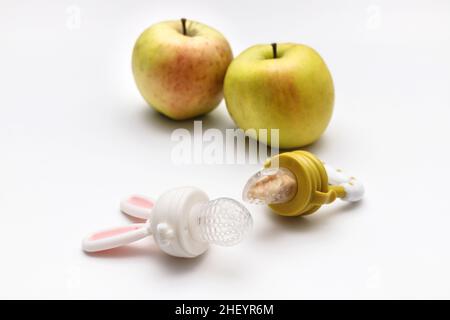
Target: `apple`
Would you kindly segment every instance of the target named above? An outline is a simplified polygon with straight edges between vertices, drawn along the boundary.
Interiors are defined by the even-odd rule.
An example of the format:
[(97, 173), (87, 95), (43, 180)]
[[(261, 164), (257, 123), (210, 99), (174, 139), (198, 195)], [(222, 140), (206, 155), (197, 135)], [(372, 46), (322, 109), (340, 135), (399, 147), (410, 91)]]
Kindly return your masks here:
[(304, 146), (312, 143), (318, 139), (325, 130), (332, 116), (334, 100), (334, 89), (332, 77), (324, 61), (316, 51), (305, 45), (290, 43), (283, 44), (256, 45), (249, 48), (236, 57), (230, 65), (226, 74), (224, 82), (224, 95), (227, 108), (231, 116), (237, 125), (244, 130), (257, 129), (257, 138), (261, 139), (259, 129), (268, 129), (267, 143), (271, 144), (270, 129), (279, 129), (279, 148), (291, 148)]
[(135, 81), (140, 92), (147, 103), (158, 111), (173, 119), (179, 120), (191, 118), (208, 112), (217, 107), (223, 97), (223, 82), (226, 71), (233, 57), (229, 43), (220, 32), (202, 23), (184, 19), (176, 21), (167, 21), (158, 23), (145, 30), (136, 41), (132, 56), (132, 68)]

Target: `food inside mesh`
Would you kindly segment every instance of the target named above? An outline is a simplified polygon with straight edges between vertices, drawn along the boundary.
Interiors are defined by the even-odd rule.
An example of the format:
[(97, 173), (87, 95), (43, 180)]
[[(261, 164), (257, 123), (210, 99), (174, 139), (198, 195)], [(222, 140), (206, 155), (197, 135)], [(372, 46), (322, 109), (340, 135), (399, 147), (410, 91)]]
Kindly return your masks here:
[(276, 169), (265, 169), (257, 173), (249, 180), (244, 197), (248, 201), (254, 203), (266, 203), (264, 204), (283, 203), (289, 201), (295, 196), (297, 189), (297, 183), (295, 177), (289, 170), (281, 168)]

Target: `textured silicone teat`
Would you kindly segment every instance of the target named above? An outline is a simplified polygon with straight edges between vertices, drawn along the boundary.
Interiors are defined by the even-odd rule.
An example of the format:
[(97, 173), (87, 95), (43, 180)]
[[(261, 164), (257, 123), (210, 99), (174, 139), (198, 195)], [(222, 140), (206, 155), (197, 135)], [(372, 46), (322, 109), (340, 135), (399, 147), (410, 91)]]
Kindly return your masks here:
[(194, 206), (191, 212), (190, 227), (192, 236), (197, 240), (223, 246), (231, 246), (240, 242), (252, 227), (252, 218), (248, 210), (241, 204), (233, 199), (225, 198), (219, 198)]
[(243, 200), (250, 203), (257, 204), (269, 204), (284, 203), (289, 201), (296, 195), (297, 189), (297, 182), (295, 177), (291, 171), (285, 168), (268, 168), (260, 171), (253, 175), (248, 181), (243, 190)]

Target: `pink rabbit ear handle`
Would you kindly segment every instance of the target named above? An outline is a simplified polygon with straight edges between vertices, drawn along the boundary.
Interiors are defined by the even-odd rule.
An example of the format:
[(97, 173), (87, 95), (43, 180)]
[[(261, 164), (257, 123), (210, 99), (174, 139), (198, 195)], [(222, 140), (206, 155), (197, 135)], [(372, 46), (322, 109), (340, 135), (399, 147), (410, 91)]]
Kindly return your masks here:
[(139, 223), (120, 227), (117, 227), (105, 230), (100, 231), (90, 235), (83, 240), (82, 245), (83, 250), (87, 252), (95, 252), (107, 250), (126, 245), (151, 235), (151, 232), (148, 223)]
[(120, 204), (120, 210), (124, 213), (130, 216), (140, 219), (147, 220), (150, 218), (151, 212), (154, 206), (155, 202), (152, 198), (140, 195), (132, 195), (123, 199)]

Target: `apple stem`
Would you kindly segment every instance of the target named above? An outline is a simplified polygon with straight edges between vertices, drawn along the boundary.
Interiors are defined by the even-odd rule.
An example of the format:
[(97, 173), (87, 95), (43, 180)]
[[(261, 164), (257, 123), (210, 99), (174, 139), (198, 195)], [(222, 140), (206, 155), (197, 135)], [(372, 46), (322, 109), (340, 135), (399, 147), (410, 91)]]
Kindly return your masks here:
[(271, 46), (272, 46), (273, 54), (273, 58), (276, 59), (277, 57), (277, 43), (272, 43)]
[(181, 18), (182, 28), (183, 35), (186, 35), (187, 34), (186, 25), (186, 20), (187, 22), (186, 18)]

